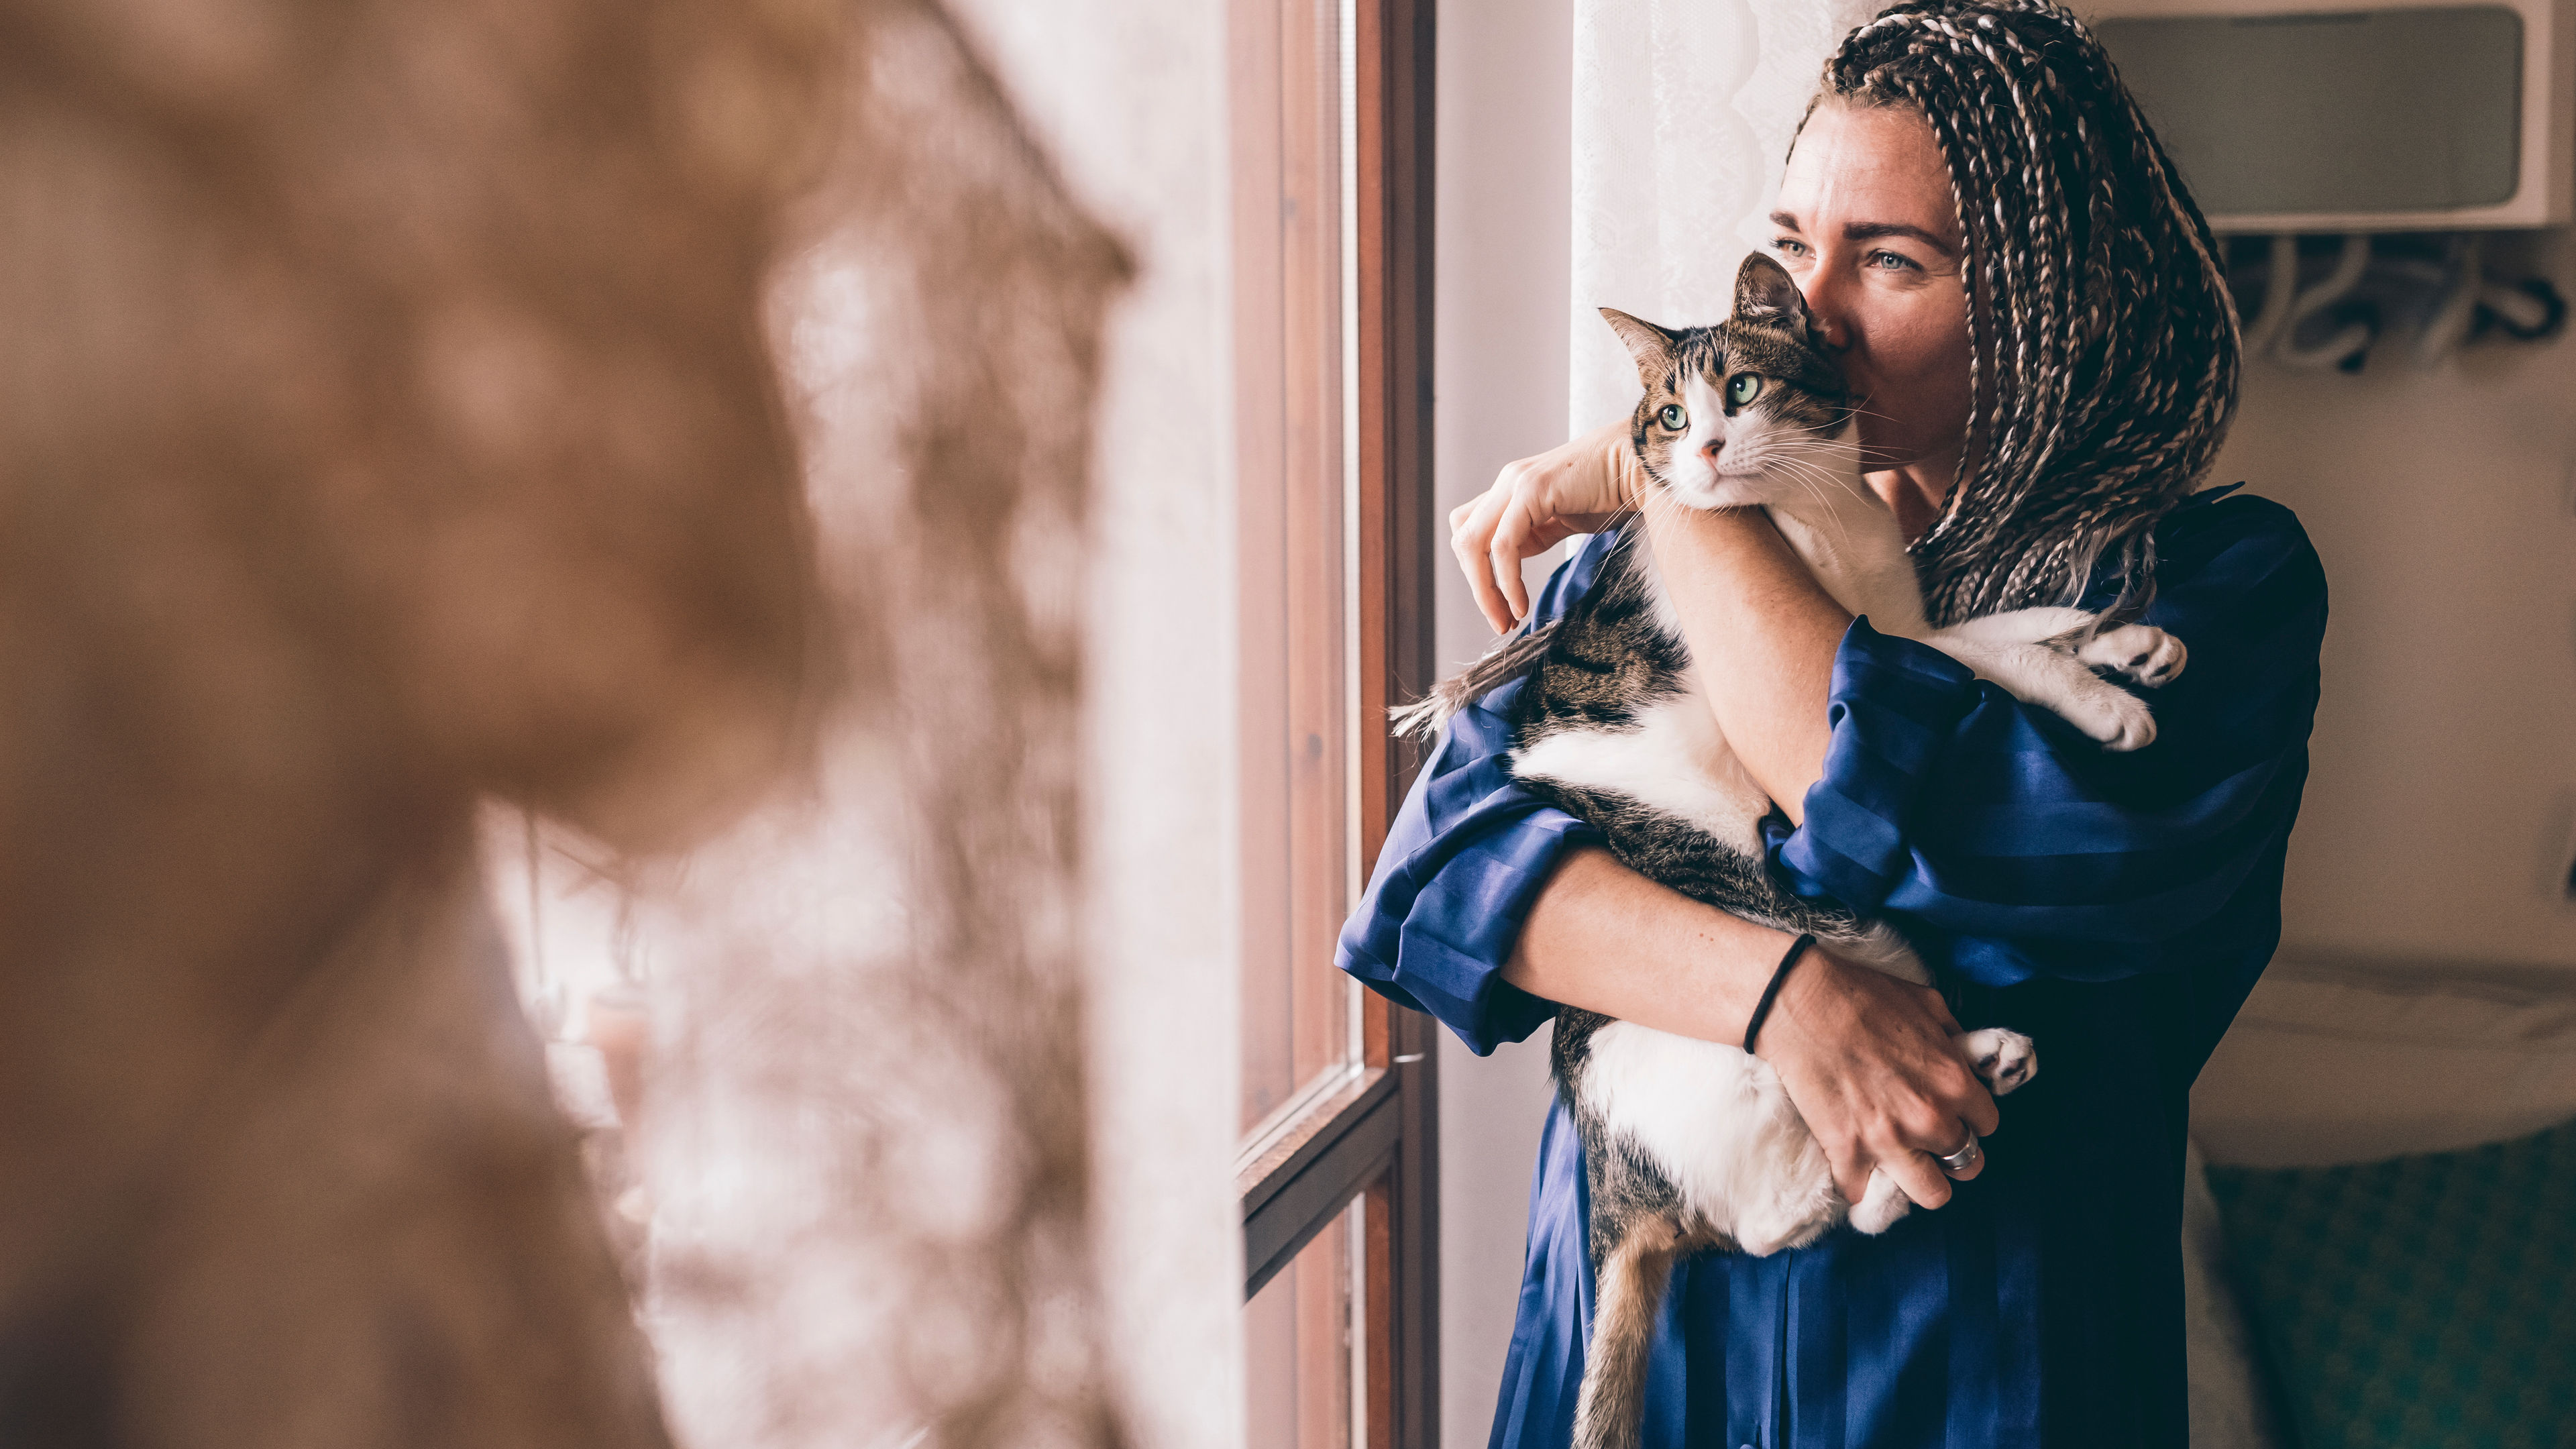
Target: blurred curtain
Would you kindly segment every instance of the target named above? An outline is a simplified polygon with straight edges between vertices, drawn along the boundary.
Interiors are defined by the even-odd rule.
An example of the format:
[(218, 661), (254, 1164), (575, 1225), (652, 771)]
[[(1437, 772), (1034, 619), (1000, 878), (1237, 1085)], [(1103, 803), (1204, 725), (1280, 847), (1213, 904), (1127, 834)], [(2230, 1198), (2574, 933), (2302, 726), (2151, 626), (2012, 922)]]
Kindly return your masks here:
[(1745, 251), (1765, 240), (1761, 230), (1790, 144), (1825, 60), (1844, 34), (1882, 8), (1881, 0), (1575, 0), (1570, 428), (1580, 433), (1617, 418), (1635, 405), (1635, 368), (1596, 310), (1611, 305), (1667, 326), (1718, 321), (1730, 306), (1734, 272)]
[[(0, 1442), (128, 1449), (453, 1446), (1104, 1446), (1119, 1442), (1093, 1251), (1079, 861), (1084, 525), (1104, 317), (1127, 272), (935, 0), (358, 0), (11, 0), (0, 4), (0, 709)], [(582, 1116), (610, 1202), (594, 1203), (485, 893), (530, 927), (549, 904), (527, 862), (549, 851), (582, 861), (577, 889), (615, 923), (606, 973), (536, 958), (538, 1028), (581, 1027), (600, 1081)]]
[(869, 7), (847, 74), (833, 164), (797, 213), (790, 256), (772, 280), (769, 323), (801, 434), (818, 560), (846, 687), (820, 717), (812, 783), (645, 882), (634, 930), (651, 957), (652, 1052), (642, 1097), (640, 1175), (650, 1214), (646, 1299), (676, 1430), (702, 1449), (833, 1449), (870, 1444), (1085, 1449), (1114, 1443), (1093, 1255), (1079, 887), (1082, 546), (1104, 312), (1128, 269), (1122, 251), (1071, 202), (982, 63), (940, 9), (898, 0)]

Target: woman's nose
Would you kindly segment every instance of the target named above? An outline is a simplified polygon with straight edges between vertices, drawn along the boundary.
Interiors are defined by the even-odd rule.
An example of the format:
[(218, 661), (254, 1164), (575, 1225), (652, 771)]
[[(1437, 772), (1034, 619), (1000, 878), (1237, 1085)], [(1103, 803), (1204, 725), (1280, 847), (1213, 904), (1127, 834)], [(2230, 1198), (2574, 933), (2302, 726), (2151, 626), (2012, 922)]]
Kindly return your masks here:
[(1849, 336), (1838, 288), (1829, 279), (1829, 269), (1819, 267), (1809, 275), (1802, 288), (1807, 307), (1826, 345), (1839, 352), (1848, 346)]

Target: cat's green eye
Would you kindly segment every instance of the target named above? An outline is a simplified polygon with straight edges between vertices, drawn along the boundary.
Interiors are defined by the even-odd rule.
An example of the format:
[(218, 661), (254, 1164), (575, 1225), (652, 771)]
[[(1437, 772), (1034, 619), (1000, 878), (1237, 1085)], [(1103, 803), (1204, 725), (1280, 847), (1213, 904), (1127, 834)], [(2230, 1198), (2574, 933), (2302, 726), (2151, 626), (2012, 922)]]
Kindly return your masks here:
[(1674, 431), (1681, 431), (1687, 426), (1688, 418), (1686, 411), (1678, 404), (1668, 404), (1662, 408), (1658, 414), (1658, 420), (1664, 428)]
[(1754, 401), (1762, 392), (1764, 380), (1758, 374), (1740, 373), (1729, 379), (1726, 396), (1731, 407), (1742, 407)]

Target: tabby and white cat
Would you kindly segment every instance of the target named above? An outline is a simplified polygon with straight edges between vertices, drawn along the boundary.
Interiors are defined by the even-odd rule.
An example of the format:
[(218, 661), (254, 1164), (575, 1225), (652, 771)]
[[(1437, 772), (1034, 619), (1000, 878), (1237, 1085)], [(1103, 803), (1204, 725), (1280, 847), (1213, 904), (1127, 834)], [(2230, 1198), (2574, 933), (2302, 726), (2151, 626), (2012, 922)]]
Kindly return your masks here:
[[(2094, 669), (2159, 686), (2182, 670), (2184, 647), (2163, 631), (2134, 624), (2103, 629), (2096, 614), (2069, 608), (2032, 608), (1931, 629), (1896, 517), (1863, 480), (1850, 399), (1791, 276), (1758, 252), (1739, 270), (1733, 315), (1719, 326), (1671, 331), (1603, 309), (1636, 358), (1645, 387), (1631, 435), (1656, 493), (1647, 506), (1761, 506), (1829, 594), (1880, 632), (1923, 641), (2117, 751), (2143, 747), (2156, 732), (2147, 705)], [(1629, 522), (1591, 589), (1554, 623), (1522, 631), (1400, 720), (1423, 731), (1511, 677), (1531, 675), (1512, 710), (1515, 776), (1601, 831), (1615, 857), (1649, 877), (1738, 916), (1818, 937), (1835, 956), (1926, 985), (1931, 975), (1892, 928), (1795, 898), (1767, 870), (1760, 823), (1773, 807), (1722, 738), (1638, 524)], [(1768, 1064), (1742, 1050), (1567, 1008), (1557, 1018), (1553, 1064), (1584, 1149), (1591, 1203), (1590, 1244), (1597, 1282), (1595, 1324), (1577, 1416), (1577, 1449), (1622, 1449), (1638, 1440), (1647, 1349), (1675, 1258), (1710, 1247), (1761, 1255), (1808, 1244), (1843, 1220), (1864, 1233), (1884, 1232), (1911, 1204), (1881, 1172), (1855, 1207), (1842, 1201), (1824, 1156)], [(2027, 1037), (1994, 1029), (1967, 1033), (1961, 1047), (1997, 1095), (2030, 1080), (2037, 1060)]]

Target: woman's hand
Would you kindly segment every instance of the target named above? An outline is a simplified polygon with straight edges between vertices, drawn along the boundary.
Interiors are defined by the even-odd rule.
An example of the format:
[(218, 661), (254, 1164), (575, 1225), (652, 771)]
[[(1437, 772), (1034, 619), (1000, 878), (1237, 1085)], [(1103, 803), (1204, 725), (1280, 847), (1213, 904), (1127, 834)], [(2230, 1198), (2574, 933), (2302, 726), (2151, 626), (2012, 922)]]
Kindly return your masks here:
[[(1959, 1027), (1937, 993), (1863, 967), (1847, 965), (1818, 950), (1789, 977), (1757, 1043), (1825, 1153), (1845, 1201), (1860, 1203), (1873, 1167), (1884, 1170), (1917, 1206), (1936, 1209), (1950, 1199), (1951, 1181), (1933, 1157), (1962, 1147), (1970, 1134), (1992, 1134), (1999, 1120), (1995, 1104), (1953, 1041)], [(1957, 1176), (1972, 1179), (1983, 1166), (1982, 1156)]]
[(1485, 617), (1498, 633), (1508, 631), (1529, 609), (1519, 563), (1574, 534), (1596, 532), (1632, 500), (1630, 424), (1623, 420), (1536, 456), (1507, 464), (1487, 493), (1455, 509), (1450, 516), (1452, 548)]

